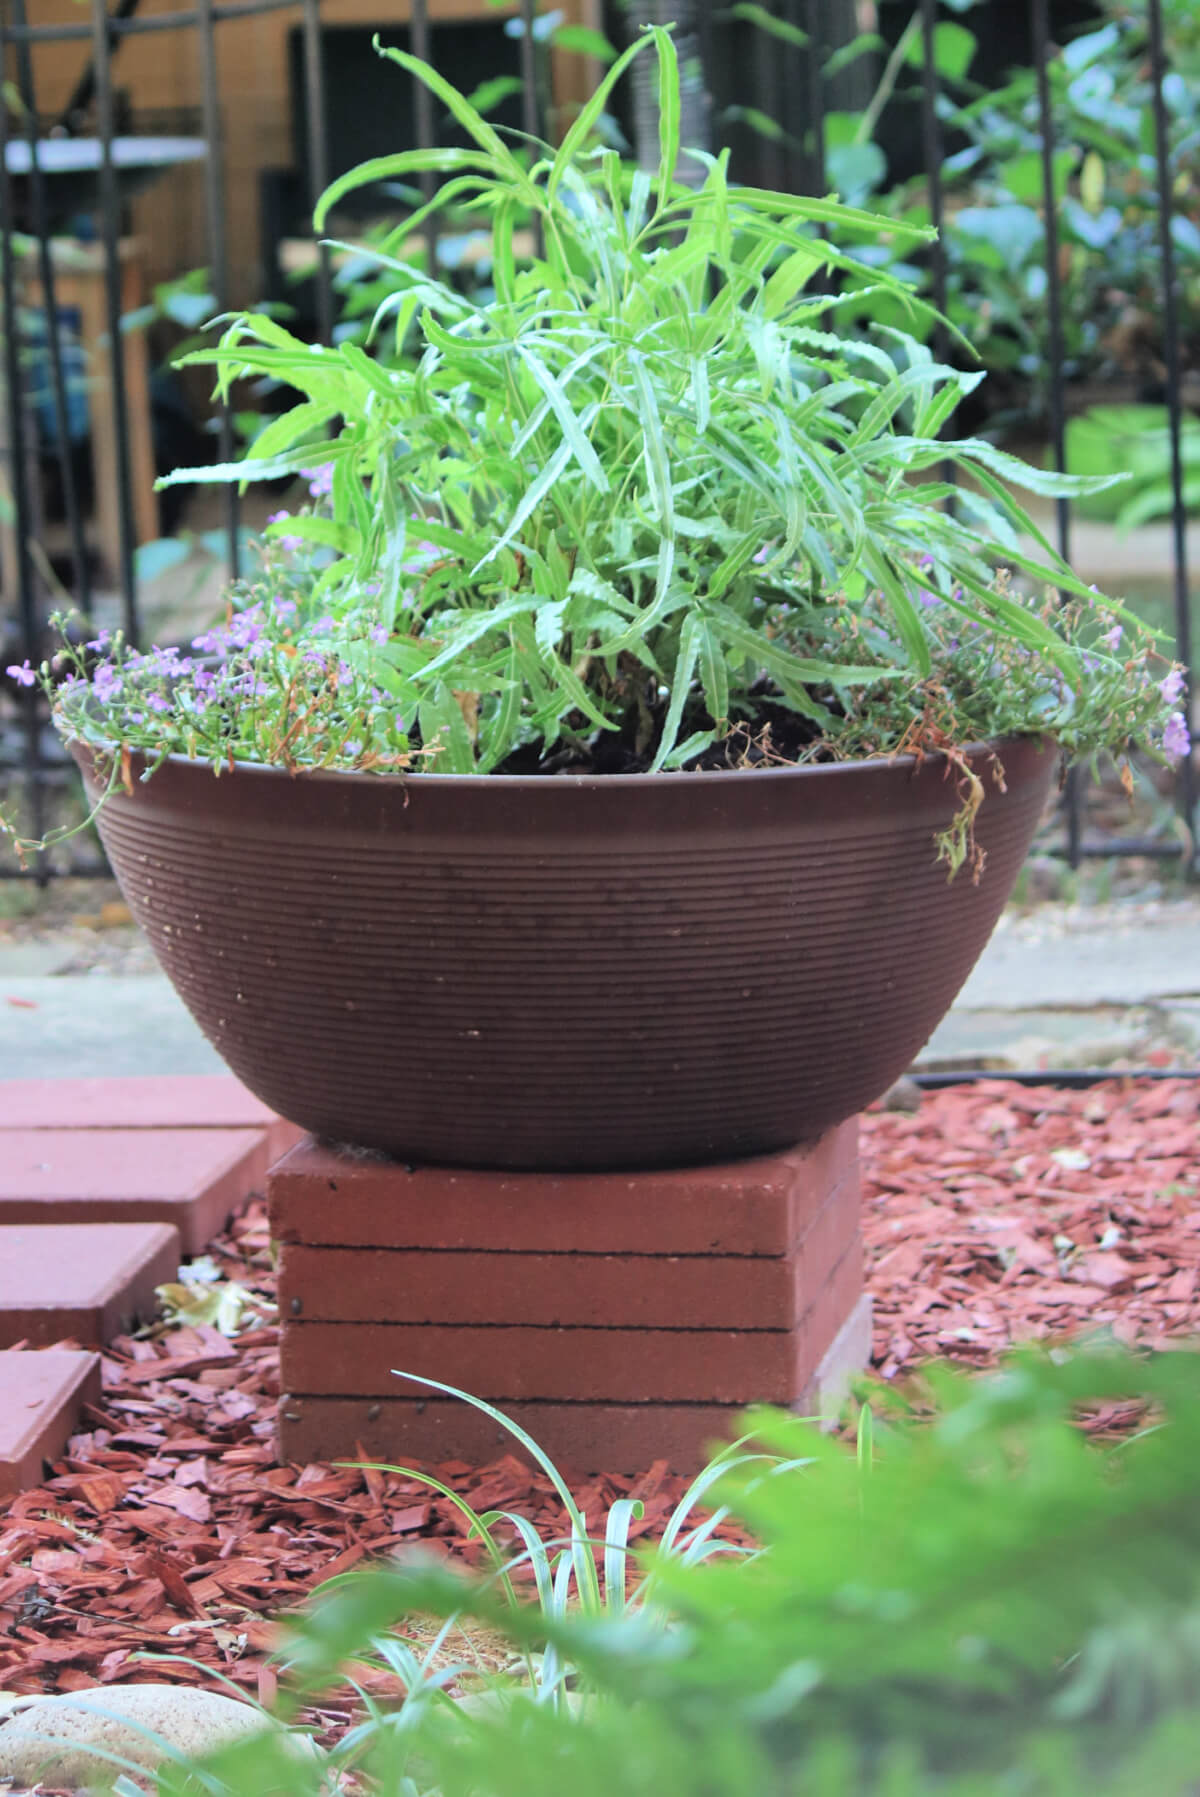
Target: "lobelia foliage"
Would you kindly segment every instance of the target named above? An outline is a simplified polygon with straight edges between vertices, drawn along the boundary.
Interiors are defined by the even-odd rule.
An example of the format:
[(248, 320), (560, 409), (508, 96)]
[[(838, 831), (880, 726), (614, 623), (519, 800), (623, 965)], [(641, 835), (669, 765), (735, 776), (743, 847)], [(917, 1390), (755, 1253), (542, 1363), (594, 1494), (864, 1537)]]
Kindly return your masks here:
[[(929, 231), (828, 202), (729, 185), (723, 158), (707, 158), (701, 188), (678, 183), (680, 80), (670, 32), (655, 28), (616, 61), (557, 149), (511, 145), (437, 73), (396, 49), (383, 54), (426, 83), (464, 126), (474, 147), (382, 157), (339, 179), (320, 201), (317, 224), (352, 186), (434, 170), (447, 178), (434, 204), (477, 215), (493, 233), (495, 296), (472, 299), (384, 249), (374, 252), (392, 287), (376, 309), (371, 334), (416, 352), (375, 361), (357, 341), (308, 346), (265, 314), (238, 315), (217, 344), (186, 359), (215, 366), (223, 393), (245, 375), (291, 383), (303, 401), (264, 428), (246, 461), (171, 478), (245, 482), (308, 471), (313, 504), (272, 524), (260, 577), (234, 591), (225, 625), (197, 642), (200, 658), (101, 645), (99, 669), (80, 656), (45, 671), (62, 732), (156, 761), (167, 755), (393, 771), (410, 765), (454, 773), (653, 770), (956, 748), (1009, 731), (1052, 735), (1074, 756), (1146, 742), (1162, 755), (1179, 747), (1150, 633), (1078, 582), (1010, 496), (1011, 483), (1046, 493), (1095, 491), (1096, 483), (1040, 474), (981, 440), (942, 440), (957, 401), (979, 378), (939, 364), (916, 338), (888, 326), (856, 334), (832, 330), (831, 272), (860, 272), (853, 249), (882, 235), (923, 241)], [(661, 162), (652, 175), (590, 146), (614, 81), (651, 46), (657, 55)], [(543, 251), (524, 267), (513, 256), (514, 225), (534, 219)], [(884, 272), (878, 286), (919, 321), (929, 309)], [(419, 214), (396, 234), (411, 241)]]
[[(756, 1411), (748, 1419), (763, 1457), (731, 1454), (703, 1496), (743, 1520), (762, 1549), (735, 1558), (682, 1551), (678, 1539), (641, 1558), (648, 1579), (640, 1603), (558, 1603), (539, 1578), (539, 1602), (513, 1606), (502, 1588), (529, 1548), (510, 1518), (511, 1560), (487, 1580), (467, 1579), (434, 1562), (345, 1574), (320, 1592), (282, 1653), (290, 1708), (336, 1683), (347, 1660), (379, 1658), (398, 1624), (411, 1612), (496, 1629), (512, 1644), (514, 1671), (463, 1705), (448, 1698), (445, 1678), (409, 1655), (407, 1697), (395, 1709), (374, 1711), (327, 1763), (287, 1761), (278, 1743), (236, 1751), (206, 1767), (203, 1785), (167, 1774), (162, 1792), (333, 1792), (348, 1769), (385, 1797), (613, 1797), (1077, 1797), (1182, 1797), (1194, 1790), (1200, 1738), (1200, 1517), (1193, 1498), (1200, 1423), (1197, 1356), (1187, 1350), (1149, 1357), (1102, 1348), (1021, 1352), (994, 1374), (974, 1378), (936, 1366), (926, 1371), (931, 1402), (900, 1410), (892, 1393), (854, 1448), (783, 1412)], [(1108, 1398), (1144, 1400), (1145, 1424), (1114, 1448), (1091, 1445), (1076, 1424), (1077, 1410)], [(579, 1561), (578, 1529), (558, 1565)], [(490, 1515), (483, 1526), (503, 1540), (505, 1519)]]

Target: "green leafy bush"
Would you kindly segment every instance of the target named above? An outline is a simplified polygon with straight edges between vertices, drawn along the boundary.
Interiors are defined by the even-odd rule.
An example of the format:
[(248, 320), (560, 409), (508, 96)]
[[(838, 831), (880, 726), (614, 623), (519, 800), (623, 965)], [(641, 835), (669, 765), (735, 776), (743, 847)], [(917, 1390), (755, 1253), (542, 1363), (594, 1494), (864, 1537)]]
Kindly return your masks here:
[[(332, 1789), (350, 1760), (389, 1797), (436, 1791), (447, 1797), (662, 1797), (1078, 1797), (1092, 1791), (1127, 1797), (1181, 1797), (1195, 1789), (1200, 1741), (1200, 1517), (1193, 1490), (1200, 1443), (1200, 1361), (1187, 1351), (1146, 1359), (1100, 1350), (1024, 1354), (982, 1379), (931, 1368), (932, 1406), (877, 1422), (858, 1452), (788, 1415), (762, 1410), (750, 1419), (769, 1460), (732, 1462), (713, 1493), (749, 1526), (763, 1550), (747, 1560), (652, 1557), (653, 1604), (636, 1610), (509, 1605), (495, 1581), (471, 1582), (435, 1564), (349, 1574), (320, 1594), (288, 1651), (293, 1703), (327, 1686), (347, 1657), (366, 1651), (409, 1611), (480, 1620), (506, 1634), (517, 1657), (552, 1652), (570, 1671), (545, 1702), (522, 1670), (465, 1707), (418, 1681), (395, 1713), (377, 1717), (332, 1764), (276, 1784), (260, 1756), (249, 1779), (233, 1756), (211, 1791)], [(1146, 1424), (1117, 1447), (1093, 1447), (1073, 1422), (1078, 1407), (1113, 1397), (1145, 1400)]]
[[(860, 336), (829, 331), (825, 274), (852, 268), (850, 249), (899, 228), (842, 205), (729, 186), (723, 159), (710, 159), (700, 190), (676, 182), (680, 80), (670, 33), (657, 30), (617, 60), (556, 151), (520, 158), (474, 108), (432, 71), (396, 50), (385, 54), (431, 86), (472, 138), (470, 150), (401, 152), (352, 171), (323, 196), (319, 218), (353, 185), (434, 169), (450, 177), (436, 202), (478, 212), (493, 232), (496, 298), (479, 304), (406, 262), (383, 257), (393, 288), (375, 311), (375, 331), (420, 340), (417, 357), (382, 366), (348, 339), (332, 349), (303, 344), (261, 313), (237, 317), (218, 346), (187, 358), (216, 366), (223, 389), (247, 373), (290, 382), (305, 398), (261, 433), (249, 458), (203, 476), (240, 481), (313, 471), (314, 507), (276, 520), (262, 580), (238, 592), (226, 627), (199, 640), (204, 661), (116, 649), (93, 673), (78, 665), (55, 687), (56, 721), (65, 734), (145, 753), (394, 771), (420, 754), (448, 773), (654, 770), (956, 747), (1007, 730), (1053, 734), (1073, 754), (1144, 741), (1178, 751), (1150, 638), (1078, 583), (1010, 496), (1010, 482), (1047, 492), (1092, 490), (1027, 468), (982, 440), (944, 441), (939, 433), (974, 377), (936, 363), (923, 345), (888, 326)], [(661, 166), (650, 176), (588, 146), (614, 81), (649, 40), (659, 53)], [(537, 220), (545, 251), (523, 268), (511, 252), (517, 212)], [(917, 317), (923, 308), (902, 283), (880, 274), (880, 288)], [(1081, 601), (1057, 620), (1048, 614), (1047, 586)], [(1019, 591), (997, 576), (1001, 558), (1035, 584)], [(947, 462), (965, 476), (952, 507)]]
[[(1066, 432), (1066, 458), (1069, 471), (1084, 475), (1122, 474), (1127, 477), (1120, 486), (1082, 499), (1079, 508), (1084, 515), (1113, 520), (1120, 529), (1130, 529), (1145, 522), (1172, 514), (1171, 442), (1167, 409), (1161, 406), (1121, 405), (1090, 408), (1085, 414), (1068, 421)], [(1188, 509), (1200, 508), (1200, 420), (1185, 415), (1181, 436), (1184, 496)]]
[[(1162, 381), (1164, 291), (1146, 6), (1107, 0), (1104, 24), (1073, 37), (1046, 65), (1055, 142), (1054, 184), (1062, 298), (1063, 373), (1069, 381), (1130, 377), (1154, 387)], [(1050, 382), (1044, 186), (1037, 74), (1031, 66), (1014, 69), (998, 84), (975, 66), (976, 40), (965, 24), (944, 20), (936, 48), (942, 128), (961, 144), (942, 164), (948, 315), (998, 382), (985, 396), (996, 408), (1044, 418)], [(1168, 73), (1163, 86), (1173, 213), (1171, 232), (1178, 281), (1184, 366), (1200, 367), (1200, 183), (1196, 175), (1200, 133), (1200, 36), (1191, 0), (1171, 0), (1163, 9)], [(890, 186), (887, 161), (874, 135), (879, 116), (894, 94), (914, 110), (920, 93), (901, 86), (908, 63), (921, 64), (919, 21), (914, 20), (885, 71), (876, 98), (864, 113), (831, 115), (827, 174), (836, 191), (911, 223), (929, 220), (926, 178)], [(905, 268), (928, 286), (928, 270), (906, 259)], [(870, 264), (889, 260), (876, 248), (866, 252)], [(858, 52), (874, 51), (879, 40), (863, 38)]]

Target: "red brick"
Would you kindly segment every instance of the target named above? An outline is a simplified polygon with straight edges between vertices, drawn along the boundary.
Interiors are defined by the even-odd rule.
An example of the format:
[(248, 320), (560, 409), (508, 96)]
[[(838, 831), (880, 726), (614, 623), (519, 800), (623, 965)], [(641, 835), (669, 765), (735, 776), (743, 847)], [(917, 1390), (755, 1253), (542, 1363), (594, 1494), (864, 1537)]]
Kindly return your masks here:
[(304, 1138), (304, 1130), (276, 1116), (232, 1074), (213, 1075), (154, 1075), (141, 1077), (9, 1080), (0, 1081), (0, 1130), (67, 1129), (257, 1128), (267, 1130), (269, 1158), (274, 1162)]
[(861, 1298), (865, 1289), (865, 1267), (861, 1242), (856, 1238), (817, 1290), (803, 1324), (806, 1351), (797, 1392), (808, 1391), (820, 1368), (821, 1363)]
[(680, 1470), (697, 1471), (714, 1440), (729, 1438), (744, 1404), (762, 1401), (807, 1409), (819, 1400), (823, 1366), (863, 1291), (856, 1124), (850, 1123), (806, 1149), (737, 1164), (632, 1175), (529, 1175), (404, 1166), (303, 1144), (274, 1169), (269, 1183), (273, 1226), (281, 1241), (282, 1384), (280, 1453), (301, 1460), (352, 1456), (356, 1441), (385, 1459), (491, 1458), (507, 1438), (480, 1412), (404, 1382), (392, 1369), (428, 1376), (485, 1398), (511, 1413), (563, 1461), (592, 1470), (637, 1470), (664, 1456)]
[(42, 1482), (45, 1461), (59, 1455), (76, 1426), (83, 1403), (99, 1403), (101, 1395), (100, 1359), (97, 1354), (63, 1350), (41, 1352), (0, 1351), (0, 1496), (9, 1496)]
[(793, 1307), (796, 1318), (804, 1316), (829, 1281), (831, 1269), (839, 1265), (847, 1253), (853, 1250), (862, 1262), (860, 1182), (856, 1173), (830, 1194), (789, 1256), (794, 1295)]
[(856, 1169), (857, 1123), (853, 1120), (828, 1133), (814, 1146), (721, 1166), (632, 1174), (521, 1174), (426, 1167), (411, 1169), (378, 1158), (355, 1158), (305, 1141), (274, 1168), (269, 1185), (273, 1231), (280, 1241), (346, 1247), (499, 1250), (535, 1253), (785, 1255), (836, 1187)]
[(0, 1349), (24, 1340), (37, 1347), (70, 1338), (88, 1346), (99, 1346), (155, 1313), (155, 1287), (175, 1278), (181, 1256), (178, 1230), (163, 1223), (105, 1223), (101, 1224), (0, 1225)]
[(849, 1180), (827, 1200), (789, 1256), (552, 1254), (320, 1247), (286, 1242), (281, 1249), (279, 1298), (282, 1316), (309, 1322), (364, 1322), (753, 1330), (793, 1328), (804, 1316), (823, 1281), (857, 1238), (860, 1206), (856, 1181)]
[(268, 1158), (266, 1132), (258, 1129), (201, 1130), (193, 1129), (78, 1131), (74, 1130), (6, 1130), (0, 1155), (0, 1223), (165, 1222), (178, 1228), (184, 1255), (198, 1253), (224, 1225), (232, 1212), (255, 1190), (263, 1190)]
[[(482, 1465), (507, 1451), (526, 1458), (519, 1442), (484, 1414), (459, 1401), (285, 1396), (280, 1403), (279, 1446), (281, 1460), (304, 1463), (356, 1457), (356, 1443), (369, 1457), (393, 1464), (434, 1463), (452, 1458)], [(506, 1412), (569, 1474), (613, 1473), (639, 1474), (664, 1458), (673, 1472), (692, 1477), (717, 1449), (741, 1433), (743, 1414), (739, 1407), (708, 1404), (601, 1404), (526, 1402), (505, 1406)]]
[[(816, 1343), (807, 1318), (791, 1330), (557, 1328), (288, 1322), (281, 1345), (281, 1379), (286, 1390), (313, 1395), (386, 1396), (405, 1389), (394, 1376), (395, 1368), (427, 1376), (491, 1400), (533, 1399), (622, 1402), (793, 1403), (804, 1389), (837, 1328), (829, 1327)], [(858, 1292), (853, 1290), (837, 1320), (839, 1326)], [(816, 1319), (825, 1323), (824, 1307)]]

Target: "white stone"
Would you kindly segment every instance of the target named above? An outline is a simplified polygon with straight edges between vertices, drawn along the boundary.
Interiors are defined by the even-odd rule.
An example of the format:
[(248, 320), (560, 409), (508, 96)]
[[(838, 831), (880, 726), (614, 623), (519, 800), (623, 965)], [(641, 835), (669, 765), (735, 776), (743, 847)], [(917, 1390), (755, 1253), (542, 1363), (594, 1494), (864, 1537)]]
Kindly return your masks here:
[(120, 1756), (151, 1772), (174, 1754), (200, 1756), (276, 1725), (251, 1705), (190, 1685), (146, 1684), (104, 1686), (82, 1692), (20, 1700), (12, 1709), (0, 1708), (0, 1779), (21, 1785), (91, 1786), (106, 1789), (123, 1769), (98, 1756), (95, 1749)]

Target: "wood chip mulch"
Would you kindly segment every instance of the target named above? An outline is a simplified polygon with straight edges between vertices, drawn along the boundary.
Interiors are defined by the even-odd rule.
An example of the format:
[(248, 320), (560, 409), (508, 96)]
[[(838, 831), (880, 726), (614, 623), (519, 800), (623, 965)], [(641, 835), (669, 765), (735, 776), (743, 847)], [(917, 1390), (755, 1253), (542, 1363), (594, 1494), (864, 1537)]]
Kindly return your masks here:
[(1104, 1330), (1121, 1342), (1152, 1345), (1200, 1335), (1200, 1080), (1118, 1080), (1074, 1091), (994, 1080), (950, 1088), (924, 1098), (915, 1114), (877, 1113), (865, 1118), (863, 1142), (864, 1222), (875, 1323), (874, 1369), (889, 1381), (935, 1356), (984, 1367), (1015, 1342)]
[[(231, 1342), (207, 1323), (118, 1340), (104, 1356), (104, 1395), (44, 1485), (13, 1500), (0, 1521), (0, 1692), (69, 1691), (139, 1678), (209, 1682), (216, 1670), (253, 1695), (271, 1696), (278, 1617), (329, 1577), (373, 1556), (421, 1547), (476, 1562), (479, 1554), (455, 1505), (402, 1474), (275, 1463), (273, 1437), (278, 1390), (278, 1331), (269, 1313)], [(870, 1289), (875, 1295), (875, 1371), (895, 1381), (934, 1355), (984, 1367), (1014, 1341), (1105, 1328), (1120, 1340), (1152, 1343), (1200, 1334), (1200, 1081), (1134, 1079), (1074, 1092), (994, 1081), (926, 1095), (915, 1114), (873, 1113), (863, 1121), (863, 1174)], [(480, 1469), (449, 1461), (432, 1470), (478, 1509), (505, 1507), (527, 1513), (548, 1536), (562, 1534), (562, 1514), (548, 1482), (511, 1456)], [(641, 1496), (647, 1512), (632, 1534), (654, 1536), (685, 1488), (661, 1463), (637, 1479), (603, 1476), (576, 1493), (589, 1518), (599, 1520), (618, 1496)], [(222, 1273), (270, 1303), (274, 1276), (264, 1208), (255, 1204), (212, 1249)], [(146, 1653), (184, 1656), (169, 1666), (136, 1657)]]

